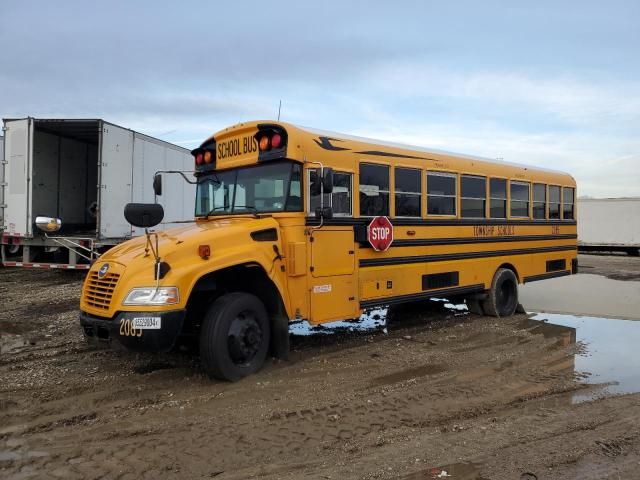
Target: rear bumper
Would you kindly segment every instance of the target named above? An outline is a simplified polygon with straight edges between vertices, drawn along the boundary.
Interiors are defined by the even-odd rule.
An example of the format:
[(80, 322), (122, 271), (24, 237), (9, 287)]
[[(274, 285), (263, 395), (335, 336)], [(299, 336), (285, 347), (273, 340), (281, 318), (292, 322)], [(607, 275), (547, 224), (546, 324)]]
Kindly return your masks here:
[[(96, 317), (84, 312), (80, 311), (80, 323), (85, 337), (89, 343), (109, 343), (115, 341), (127, 350), (137, 351), (158, 352), (168, 351), (174, 346), (183, 326), (186, 310), (185, 309), (160, 312), (121, 312), (111, 319)], [(160, 329), (132, 329), (132, 319), (141, 317), (156, 317), (160, 319)]]

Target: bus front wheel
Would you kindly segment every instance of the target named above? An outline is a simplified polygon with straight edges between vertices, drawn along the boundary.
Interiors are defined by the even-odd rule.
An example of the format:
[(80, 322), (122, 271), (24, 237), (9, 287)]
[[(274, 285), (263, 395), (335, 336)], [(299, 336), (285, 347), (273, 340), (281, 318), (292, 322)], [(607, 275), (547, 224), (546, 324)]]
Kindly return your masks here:
[(236, 381), (258, 371), (263, 365), (268, 353), (270, 338), (270, 329), (267, 312), (263, 304), (256, 296), (242, 292), (234, 292), (222, 296), (213, 303), (205, 315), (200, 334), (200, 357), (204, 370), (210, 377), (230, 381)]
[(502, 268), (497, 270), (493, 278), (490, 290), (487, 293), (487, 298), (482, 301), (482, 309), (486, 315), (498, 317), (504, 317), (513, 315), (518, 305), (518, 284), (516, 276), (513, 271), (509, 269)]

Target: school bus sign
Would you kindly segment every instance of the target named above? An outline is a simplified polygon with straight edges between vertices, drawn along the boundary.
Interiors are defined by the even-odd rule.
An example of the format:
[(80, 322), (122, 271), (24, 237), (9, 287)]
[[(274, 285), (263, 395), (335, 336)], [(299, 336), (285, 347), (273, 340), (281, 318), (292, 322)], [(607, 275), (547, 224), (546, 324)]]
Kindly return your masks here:
[(393, 226), (388, 217), (384, 216), (377, 216), (372, 219), (367, 228), (367, 239), (375, 251), (386, 251), (391, 245), (393, 241)]

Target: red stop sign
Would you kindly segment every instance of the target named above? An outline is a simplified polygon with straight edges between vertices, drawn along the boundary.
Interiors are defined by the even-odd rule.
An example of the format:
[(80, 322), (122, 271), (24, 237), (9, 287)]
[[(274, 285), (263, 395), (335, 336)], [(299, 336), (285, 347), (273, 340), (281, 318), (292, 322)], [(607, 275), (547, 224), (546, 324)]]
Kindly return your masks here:
[(388, 217), (384, 216), (379, 216), (373, 218), (367, 228), (367, 239), (375, 251), (386, 251), (391, 245), (393, 241), (393, 226)]

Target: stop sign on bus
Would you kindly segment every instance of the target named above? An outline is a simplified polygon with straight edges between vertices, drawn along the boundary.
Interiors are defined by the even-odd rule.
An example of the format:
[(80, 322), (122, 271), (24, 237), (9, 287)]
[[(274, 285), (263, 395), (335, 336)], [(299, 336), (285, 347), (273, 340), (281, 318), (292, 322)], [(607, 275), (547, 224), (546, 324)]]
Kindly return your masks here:
[(384, 216), (373, 217), (373, 219), (367, 227), (367, 239), (375, 251), (386, 251), (391, 245), (393, 241), (393, 226), (388, 217)]

